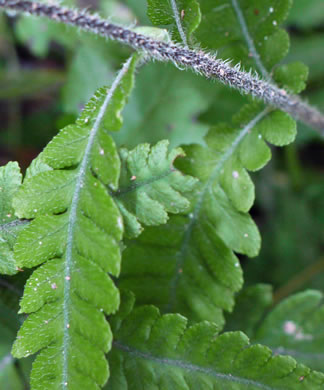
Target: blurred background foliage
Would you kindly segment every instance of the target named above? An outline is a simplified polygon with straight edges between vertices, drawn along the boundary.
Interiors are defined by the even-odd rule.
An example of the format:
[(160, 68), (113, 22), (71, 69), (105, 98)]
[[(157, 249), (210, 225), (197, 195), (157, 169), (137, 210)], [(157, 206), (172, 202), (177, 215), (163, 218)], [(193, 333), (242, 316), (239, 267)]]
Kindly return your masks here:
[[(128, 57), (131, 49), (46, 20), (0, 13), (0, 165), (16, 159), (24, 170), (59, 129), (75, 119), (85, 103), (99, 86), (109, 85), (122, 61)], [(256, 203), (252, 211), (263, 238), (263, 245), (259, 256), (254, 259), (242, 259), (247, 287), (262, 282), (273, 285), (273, 302), (278, 302), (289, 295), (307, 288), (315, 288), (323, 291), (324, 267), (324, 144), (318, 133), (299, 122), (297, 142), (286, 148), (272, 150), (273, 156), (271, 163), (259, 173), (253, 175), (256, 186)], [(248, 98), (217, 83), (207, 81), (189, 72), (184, 72), (166, 64), (150, 63), (138, 70), (135, 89), (125, 110), (123, 130), (115, 136), (118, 144), (133, 147), (140, 142), (154, 142), (168, 137), (172, 146), (194, 142), (204, 143), (203, 138), (211, 124), (230, 120)], [(324, 111), (324, 0), (296, 0), (285, 26), (290, 35), (291, 43), (289, 54), (282, 62), (303, 61), (309, 68), (309, 81), (302, 97)], [(10, 348), (22, 318), (16, 315), (22, 286), (29, 274), (27, 270), (11, 278), (0, 277), (0, 383), (6, 383), (5, 390), (28, 389), (29, 358), (18, 363), (10, 356)], [(146, 0), (64, 0), (64, 4), (98, 11), (105, 18), (131, 26), (151, 24), (146, 14)], [(227, 46), (218, 48), (219, 57), (227, 58), (229, 50)]]

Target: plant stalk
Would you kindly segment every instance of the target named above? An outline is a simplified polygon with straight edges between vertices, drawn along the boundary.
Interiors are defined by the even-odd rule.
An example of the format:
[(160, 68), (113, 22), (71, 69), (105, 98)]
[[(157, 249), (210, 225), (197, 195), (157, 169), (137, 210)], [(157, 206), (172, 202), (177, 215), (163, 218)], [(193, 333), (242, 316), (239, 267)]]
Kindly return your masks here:
[(0, 0), (0, 7), (10, 10), (46, 17), (52, 20), (77, 27), (93, 33), (125, 44), (137, 50), (142, 50), (152, 58), (162, 61), (170, 61), (180, 68), (190, 69), (211, 79), (217, 79), (221, 82), (244, 93), (249, 94), (261, 100), (290, 114), (295, 118), (318, 130), (324, 137), (324, 116), (316, 109), (301, 101), (299, 97), (292, 95), (270, 83), (261, 79), (250, 72), (241, 71), (239, 65), (232, 67), (229, 62), (215, 57), (200, 50), (191, 50), (176, 44), (158, 41), (118, 25), (110, 23), (98, 16), (56, 5), (51, 5), (25, 0)]

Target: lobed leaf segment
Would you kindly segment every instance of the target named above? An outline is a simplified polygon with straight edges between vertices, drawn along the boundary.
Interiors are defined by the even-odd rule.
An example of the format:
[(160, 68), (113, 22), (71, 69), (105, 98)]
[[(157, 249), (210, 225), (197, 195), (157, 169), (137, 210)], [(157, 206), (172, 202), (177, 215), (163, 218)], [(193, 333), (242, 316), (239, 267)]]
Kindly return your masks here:
[(109, 372), (105, 355), (111, 347), (112, 333), (104, 315), (114, 313), (119, 307), (119, 293), (111, 278), (120, 273), (120, 242), (123, 232), (122, 218), (106, 187), (117, 190), (120, 172), (120, 162), (117, 150), (109, 132), (119, 130), (122, 124), (120, 114), (133, 84), (133, 75), (137, 59), (135, 55), (125, 63), (110, 89), (101, 88), (90, 101), (75, 124), (64, 128), (48, 145), (41, 154), (41, 172), (26, 178), (14, 200), (14, 208), (19, 217), (33, 220), (19, 236), (14, 248), (14, 256), (19, 267), (38, 267), (27, 282), (19, 311), (30, 314), (22, 326), (13, 347), (13, 355), (20, 358), (41, 350), (34, 363), (31, 378), (32, 389), (97, 389), (106, 382)]
[(229, 332), (219, 335), (217, 327), (213, 324), (208, 322), (201, 322), (187, 328), (187, 319), (179, 314), (166, 314), (161, 316), (158, 310), (153, 306), (144, 306), (133, 309), (134, 299), (131, 294), (125, 293), (122, 300), (123, 304), (118, 314), (110, 320), (115, 337), (112, 350), (109, 355), (109, 361), (112, 368), (112, 374), (106, 390), (118, 390), (122, 388), (134, 390), (144, 386), (156, 389), (168, 389), (185, 390), (192, 389), (211, 390), (216, 388), (234, 390), (257, 389), (269, 390), (322, 389), (324, 381), (324, 374), (311, 370), (288, 356), (273, 355), (270, 349), (260, 344), (250, 345), (248, 337), (241, 332)]

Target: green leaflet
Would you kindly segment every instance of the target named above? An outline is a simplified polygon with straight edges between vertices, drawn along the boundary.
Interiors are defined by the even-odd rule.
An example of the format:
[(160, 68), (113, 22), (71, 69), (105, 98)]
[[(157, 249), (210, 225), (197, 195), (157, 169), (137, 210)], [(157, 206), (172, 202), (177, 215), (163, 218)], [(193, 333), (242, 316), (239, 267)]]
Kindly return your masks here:
[(109, 132), (119, 130), (121, 123), (120, 113), (132, 88), (136, 56), (126, 62), (110, 89), (102, 88), (92, 98), (75, 124), (66, 127), (51, 141), (42, 153), (41, 160), (53, 169), (39, 167), (41, 172), (26, 179), (14, 200), (16, 213), (20, 218), (35, 218), (20, 235), (15, 247), (15, 259), (20, 267), (34, 267), (40, 265), (27, 282), (21, 305), (21, 312), (30, 313), (19, 332), (12, 353), (18, 358), (27, 356), (41, 350), (34, 363), (31, 378), (32, 389), (61, 389), (66, 387), (70, 390), (83, 388), (96, 390), (106, 382), (109, 374), (105, 353), (111, 348), (112, 335), (104, 315), (115, 312), (119, 304), (119, 294), (108, 273), (117, 277), (120, 270), (120, 242), (123, 231), (122, 218), (106, 187), (117, 189), (120, 171), (120, 163), (117, 151)]
[(273, 352), (277, 354), (290, 355), (300, 362), (314, 369), (323, 371), (324, 366), (323, 362), (324, 356), (323, 352), (324, 338), (322, 330), (324, 314), (323, 297), (323, 293), (316, 290), (308, 290), (293, 295), (283, 300), (271, 309), (273, 303), (271, 286), (262, 284), (250, 286), (242, 291), (239, 295), (236, 301), (236, 305), (233, 313), (227, 316), (226, 330), (240, 330), (247, 334), (250, 338), (252, 343), (261, 343), (272, 349)]
[(267, 316), (255, 332), (252, 338), (253, 342), (265, 344), (273, 350), (273, 352), (292, 356), (300, 362), (309, 366), (315, 369), (323, 371), (324, 367), (324, 345), (323, 324), (324, 316), (323, 293), (315, 290), (308, 290), (289, 297), (278, 304)]
[(289, 49), (289, 37), (286, 31), (278, 27), (287, 17), (292, 4), (292, 0), (260, 0), (252, 2), (245, 0), (220, 0), (215, 7), (214, 1), (202, 0), (201, 5), (203, 15), (202, 22), (197, 32), (197, 37), (204, 46), (213, 49), (218, 49), (221, 57), (230, 58), (235, 62), (243, 64), (245, 68), (254, 69), (267, 79), (272, 77), (278, 85), (294, 93), (299, 93), (304, 89), (308, 74), (308, 68), (298, 61), (288, 65), (277, 66), (273, 74), (270, 73), (275, 65), (279, 63), (287, 54)]
[(177, 25), (177, 19), (181, 24), (186, 36), (189, 38), (199, 25), (201, 20), (201, 16), (199, 4), (196, 0), (174, 0), (177, 11), (177, 13), (172, 5), (172, 0), (168, 1), (160, 0), (148, 0), (147, 13), (152, 23), (158, 26), (168, 26), (172, 31), (173, 40), (181, 42), (182, 40)]
[(193, 143), (203, 143), (203, 137), (208, 130), (208, 126), (197, 121), (198, 116), (207, 109), (214, 97), (214, 86), (206, 80), (197, 77), (189, 72), (182, 72), (169, 64), (151, 63), (142, 68), (137, 75), (135, 89), (125, 109), (123, 131), (115, 134), (114, 138), (117, 144), (129, 148), (133, 148), (143, 142), (155, 143), (163, 139), (169, 139), (171, 148), (184, 144)]
[(151, 148), (149, 144), (141, 144), (131, 151), (124, 149), (120, 150), (122, 165), (121, 177), (118, 190), (113, 194), (116, 202), (119, 207), (124, 219), (126, 234), (129, 238), (138, 236), (143, 230), (141, 223), (148, 226), (164, 224), (168, 219), (168, 213), (179, 213), (187, 211), (190, 205), (189, 201), (181, 194), (185, 195), (192, 191), (197, 181), (197, 180), (190, 176), (185, 176), (181, 172), (174, 168), (173, 163), (176, 158), (185, 156), (183, 152), (179, 147), (168, 152), (169, 141), (161, 141)]
[(242, 273), (237, 259), (221, 240), (208, 222), (202, 227), (197, 224), (193, 227), (189, 216), (176, 216), (171, 218), (166, 225), (152, 228), (146, 228), (143, 234), (136, 241), (126, 242), (127, 247), (123, 254), (124, 263), (119, 286), (134, 289), (139, 304), (153, 302), (165, 312), (178, 312), (189, 317), (190, 321), (198, 321), (202, 319), (214, 320), (221, 327), (224, 322), (222, 311), (232, 309), (234, 302), (234, 292), (240, 290), (242, 283)]
[(24, 222), (17, 219), (14, 214), (14, 210), (12, 206), (12, 199), (15, 194), (21, 185), (22, 177), (18, 163), (14, 162), (9, 162), (6, 166), (0, 167), (0, 274), (12, 275), (17, 273), (17, 267), (13, 255), (13, 247), (17, 236), (20, 230), (25, 226)]
[(224, 58), (230, 58), (235, 62), (240, 62), (247, 68), (254, 68), (264, 77), (268, 77), (272, 67), (276, 64), (287, 54), (289, 47), (289, 38), (286, 32), (278, 27), (286, 18), (293, 0), (258, 0), (252, 2), (248, 0), (221, 0), (216, 3), (212, 0), (202, 0), (200, 3), (203, 17), (200, 25), (196, 33), (198, 39), (203, 46), (211, 49), (215, 49), (219, 50), (220, 56)]
[(221, 389), (232, 390), (252, 390), (256, 389), (269, 390), (322, 389), (324, 382), (324, 374), (312, 370), (296, 362), (292, 357), (278, 355), (274, 356), (269, 348), (261, 345), (250, 345), (247, 336), (240, 332), (230, 332), (217, 335), (218, 330), (214, 323), (202, 322), (187, 328), (187, 319), (177, 314), (168, 314), (161, 316), (156, 308), (152, 306), (142, 306), (132, 311), (133, 302), (132, 297), (122, 296), (123, 308), (111, 321), (114, 337), (113, 348), (109, 355), (109, 360), (112, 371), (112, 375), (106, 389), (111, 390), (127, 389), (136, 390), (140, 388), (186, 390), (192, 389), (203, 390)]
[(306, 85), (306, 81), (308, 77), (308, 67), (300, 62), (295, 62), (277, 67), (274, 71), (274, 78), (279, 86), (284, 88), (294, 93), (300, 93), (305, 89)]
[(296, 132), (295, 122), (287, 115), (279, 111), (262, 110), (260, 103), (244, 107), (235, 118), (233, 125), (221, 125), (213, 127), (205, 138), (208, 146), (193, 145), (183, 147), (187, 155), (176, 164), (183, 172), (197, 177), (200, 181), (191, 195), (192, 207), (187, 215), (172, 217), (167, 225), (155, 228), (147, 228), (137, 241), (129, 241), (123, 255), (125, 259), (119, 285), (135, 292), (139, 304), (152, 303), (156, 305), (164, 312), (178, 312), (188, 317), (190, 321), (210, 320), (224, 326), (223, 310), (231, 311), (234, 304), (234, 294), (242, 287), (242, 271), (234, 252), (256, 257), (260, 247), (260, 235), (248, 212), (254, 201), (254, 186), (245, 168), (257, 170), (264, 166), (270, 158), (271, 154), (265, 140), (271, 141), (279, 145), (287, 144), (294, 139)]

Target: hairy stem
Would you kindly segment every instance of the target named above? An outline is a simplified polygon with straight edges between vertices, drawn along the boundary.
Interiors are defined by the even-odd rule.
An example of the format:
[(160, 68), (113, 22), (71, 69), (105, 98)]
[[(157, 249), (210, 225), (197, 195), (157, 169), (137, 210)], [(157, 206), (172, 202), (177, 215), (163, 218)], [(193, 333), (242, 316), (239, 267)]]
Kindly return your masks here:
[(278, 108), (290, 114), (294, 117), (317, 129), (324, 137), (324, 116), (314, 108), (303, 102), (296, 96), (290, 95), (284, 90), (277, 87), (266, 81), (261, 80), (250, 73), (240, 70), (238, 65), (231, 67), (228, 62), (214, 57), (202, 51), (189, 50), (178, 45), (155, 40), (118, 25), (113, 24), (94, 15), (55, 5), (50, 5), (24, 0), (0, 0), (0, 7), (17, 11), (45, 17), (66, 24), (75, 26), (87, 31), (127, 44), (137, 50), (143, 50), (151, 57), (161, 61), (170, 61), (178, 66), (190, 69), (209, 78), (217, 79), (223, 83), (260, 99), (266, 103)]

